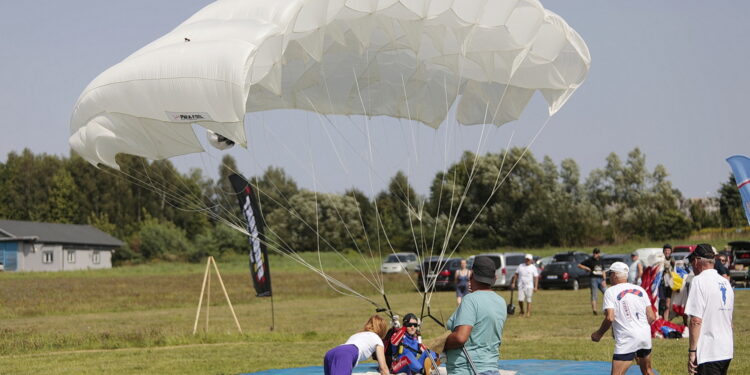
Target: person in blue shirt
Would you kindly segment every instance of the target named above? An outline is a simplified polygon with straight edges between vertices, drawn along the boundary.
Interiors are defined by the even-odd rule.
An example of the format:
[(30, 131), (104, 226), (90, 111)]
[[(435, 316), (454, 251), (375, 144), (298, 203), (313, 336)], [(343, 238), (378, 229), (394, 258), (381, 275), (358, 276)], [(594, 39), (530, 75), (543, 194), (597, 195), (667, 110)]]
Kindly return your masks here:
[(447, 358), (447, 372), (452, 375), (496, 375), (498, 371), (499, 352), (504, 324), (507, 318), (507, 308), (506, 301), (491, 289), (495, 279), (495, 264), (489, 257), (477, 256), (474, 261), (469, 282), (471, 292), (463, 298), (462, 302), (447, 322), (447, 328), (452, 331), (445, 341), (445, 350)]

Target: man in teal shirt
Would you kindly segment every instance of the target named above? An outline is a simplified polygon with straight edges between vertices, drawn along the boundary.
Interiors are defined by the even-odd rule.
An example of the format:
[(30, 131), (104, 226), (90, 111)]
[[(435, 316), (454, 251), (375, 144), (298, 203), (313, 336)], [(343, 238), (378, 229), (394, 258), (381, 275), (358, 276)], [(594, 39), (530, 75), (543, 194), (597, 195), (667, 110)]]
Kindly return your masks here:
[(488, 257), (475, 257), (470, 280), (470, 287), (471, 293), (465, 296), (460, 305), (447, 322), (447, 328), (452, 331), (446, 340), (445, 346), (447, 358), (447, 369), (449, 375), (494, 375), (498, 374), (499, 349), (504, 324), (507, 317), (507, 306), (505, 300), (491, 289), (495, 279), (495, 263)]

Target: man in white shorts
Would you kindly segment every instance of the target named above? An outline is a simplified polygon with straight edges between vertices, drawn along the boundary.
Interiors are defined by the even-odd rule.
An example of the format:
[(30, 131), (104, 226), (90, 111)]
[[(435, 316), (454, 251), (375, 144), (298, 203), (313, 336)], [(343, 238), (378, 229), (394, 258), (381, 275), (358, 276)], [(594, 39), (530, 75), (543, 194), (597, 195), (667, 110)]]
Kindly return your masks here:
[(733, 337), (732, 318), (734, 303), (734, 292), (729, 282), (724, 277), (720, 276), (714, 267), (715, 255), (712, 246), (708, 244), (699, 244), (695, 250), (688, 257), (695, 274), (690, 286), (689, 293), (684, 313), (690, 317), (689, 326), (688, 372), (692, 374), (707, 375), (724, 375), (728, 373), (729, 365), (733, 356)]
[[(519, 265), (513, 278), (511, 288), (516, 288), (516, 281), (518, 281), (518, 298), (520, 310), (520, 316), (531, 317), (531, 305), (533, 292), (538, 290), (539, 274), (537, 267), (533, 262), (533, 256), (530, 254), (525, 254), (525, 264)], [(524, 301), (527, 305), (525, 310), (524, 308)]]
[(627, 282), (629, 268), (625, 263), (615, 262), (605, 271), (611, 286), (604, 293), (603, 309), (605, 316), (599, 329), (590, 335), (593, 342), (599, 342), (604, 334), (612, 327), (615, 340), (615, 347), (612, 362), (612, 375), (624, 375), (635, 358), (643, 375), (654, 375), (651, 366), (651, 350), (652, 346), (650, 324), (656, 319), (656, 315), (652, 308), (646, 291), (639, 286)]

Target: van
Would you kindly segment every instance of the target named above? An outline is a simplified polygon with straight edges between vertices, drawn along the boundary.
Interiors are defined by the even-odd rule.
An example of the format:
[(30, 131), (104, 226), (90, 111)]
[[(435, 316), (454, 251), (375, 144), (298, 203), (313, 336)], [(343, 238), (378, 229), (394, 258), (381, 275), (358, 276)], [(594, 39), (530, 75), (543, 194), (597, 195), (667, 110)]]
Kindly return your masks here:
[(505, 254), (501, 253), (485, 253), (483, 254), (479, 254), (474, 256), (470, 256), (467, 260), (467, 267), (471, 269), (474, 260), (476, 256), (486, 256), (493, 260), (495, 264), (496, 270), (496, 279), (495, 283), (492, 287), (499, 288), (509, 288), (512, 275), (508, 273), (506, 261)]

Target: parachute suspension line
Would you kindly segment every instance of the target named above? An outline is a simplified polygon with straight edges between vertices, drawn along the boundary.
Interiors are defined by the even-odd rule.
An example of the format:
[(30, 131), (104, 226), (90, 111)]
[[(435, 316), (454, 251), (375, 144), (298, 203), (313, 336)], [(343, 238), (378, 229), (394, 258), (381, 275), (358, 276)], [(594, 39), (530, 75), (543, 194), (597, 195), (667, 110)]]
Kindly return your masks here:
[[(367, 109), (363, 100), (358, 78), (354, 66), (352, 69), (358, 95), (363, 111), (368, 144), (369, 160), (372, 166), (374, 165), (374, 161), (371, 136), (369, 124), (369, 120), (367, 114)], [(378, 225), (382, 230), (386, 243), (393, 253), (395, 253), (395, 249), (393, 248), (382, 220), (379, 210), (375, 193), (371, 171), (369, 171), (369, 182), (372, 196), (375, 198), (374, 207)], [(382, 258), (382, 248), (380, 244), (380, 230), (378, 230), (378, 249), (379, 257)], [(384, 285), (384, 276), (381, 275), (381, 281)]]
[[(342, 254), (323, 236), (309, 223), (293, 207), (289, 207), (283, 203), (276, 200), (256, 185), (255, 187), (260, 193), (265, 195), (272, 201), (284, 209), (308, 228), (316, 233), (323, 241), (325, 245), (331, 249), (348, 264), (353, 268), (377, 290), (381, 290), (370, 279), (363, 274), (361, 270)], [(286, 197), (281, 190), (273, 181), (269, 181), (274, 189), (281, 195), (281, 198), (288, 202), (289, 198)], [(278, 142), (278, 138), (277, 142), (285, 146), (288, 146), (282, 142)], [(271, 134), (275, 134), (272, 130), (268, 129)], [(301, 166), (303, 165), (300, 161)]]
[[(441, 249), (440, 256), (442, 260), (449, 245), (449, 242), (458, 219), (459, 214), (468, 193), (470, 187), (473, 181), (477, 166), (477, 162), (480, 154), (485, 132), (489, 105), (488, 101), (485, 110), (485, 118), (482, 127), (482, 133), (478, 142), (477, 151), (474, 156), (473, 164), (467, 182), (455, 213), (455, 216), (451, 222), (449, 214), (448, 226)], [(460, 241), (457, 242), (456, 246), (452, 248), (448, 257), (452, 256), (458, 248), (463, 239), (468, 233), (473, 225), (481, 214), (481, 210), (473, 219), (472, 223), (463, 234)], [(494, 117), (499, 109), (508, 90), (509, 82), (505, 86), (497, 107), (493, 116), (493, 124), (494, 122)], [(486, 205), (492, 197), (497, 189), (493, 185), (493, 192), (490, 196), (485, 204)], [(498, 178), (502, 174), (502, 170), (498, 170)], [(434, 292), (431, 288), (430, 295)], [(447, 85), (443, 84), (447, 89)]]
[[(510, 168), (501, 181), (497, 185), (497, 179), (495, 186), (494, 184), (490, 195), (484, 203), (480, 209), (477, 214), (469, 225), (464, 233), (459, 240), (454, 250), (459, 246), (479, 217), (483, 211), (487, 206), (494, 195), (497, 191), (507, 179), (513, 171), (514, 169), (523, 158), (533, 144), (542, 132), (545, 129), (551, 118), (549, 115), (548, 117), (540, 128), (536, 133), (530, 142), (524, 149), (522, 153), (519, 157)], [(498, 178), (502, 174), (498, 173)]]
[[(337, 206), (331, 201), (330, 197), (327, 199), (336, 212), (341, 222), (344, 226), (348, 235), (357, 251), (370, 272), (374, 280), (378, 280), (374, 270), (374, 255), (372, 251), (367, 234), (367, 230), (364, 224), (360, 207), (356, 197), (352, 196), (358, 210), (358, 215), (366, 241), (370, 255), (370, 261), (365, 257), (356, 240), (350, 230)], [(308, 102), (313, 108), (318, 116), (319, 121), (321, 125), (325, 130), (332, 147), (337, 150), (335, 143), (329, 133), (321, 115), (312, 101), (305, 95)], [(336, 151), (337, 157), (339, 157), (339, 162), (346, 175), (350, 178), (350, 173)], [(382, 283), (378, 291), (382, 291), (383, 287)], [(310, 156), (310, 160), (313, 161), (312, 156)]]
[[(370, 236), (367, 232), (367, 227), (362, 216), (362, 208), (352, 190), (352, 198), (357, 206), (357, 216), (359, 217), (359, 221), (362, 226), (362, 233), (364, 233), (365, 239), (365, 243), (367, 243), (367, 247), (370, 254), (370, 258), (375, 258), (370, 241)], [(325, 70), (321, 68), (320, 72), (323, 79), (323, 85), (325, 88), (329, 105), (333, 108), (333, 100), (331, 97), (331, 92), (328, 86), (328, 79), (325, 74)], [(356, 150), (356, 149), (343, 135), (327, 115), (323, 115), (325, 119), (356, 154), (362, 158)], [(320, 113), (310, 99), (306, 96), (305, 96), (315, 110), (316, 113), (320, 114)], [(324, 126), (330, 142), (333, 143), (333, 140), (327, 128)], [(383, 281), (381, 278), (381, 290), (384, 290)], [(349, 175), (349, 171), (345, 169), (346, 174)], [(375, 272), (374, 267), (371, 268), (372, 272)], [(339, 162), (344, 163), (339, 157)], [(354, 128), (359, 130), (361, 132), (359, 128), (355, 126)], [(356, 241), (353, 241), (356, 246)], [(375, 280), (378, 277), (374, 276)]]
[[(318, 274), (330, 283), (334, 284), (339, 287), (331, 286), (333, 290), (343, 295), (347, 295), (362, 298), (376, 306), (375, 302), (355, 291), (341, 282), (324, 273), (311, 265), (292, 250), (286, 245), (287, 250), (282, 246), (276, 243), (267, 241), (262, 241), (266, 244), (275, 252), (288, 257), (296, 261), (307, 268)], [(225, 217), (219, 216), (209, 211), (203, 210), (203, 213), (246, 235), (250, 236), (246, 229), (230, 221)], [(130, 174), (123, 172), (123, 174), (129, 177), (142, 186), (156, 191), (155, 186), (147, 183)], [(347, 290), (350, 293), (342, 292), (339, 288)], [(273, 233), (273, 229), (269, 228), (270, 232)], [(180, 199), (180, 197), (173, 197), (176, 199)], [(177, 205), (173, 207), (180, 209)], [(106, 173), (114, 174), (108, 171)], [(187, 203), (193, 203), (188, 201)], [(280, 238), (278, 235), (275, 236)]]
[[(309, 121), (308, 123), (308, 148), (310, 163), (313, 174), (313, 189), (315, 204), (315, 215), (316, 237), (318, 260), (321, 271), (325, 272), (321, 256), (320, 241), (320, 232), (319, 228), (320, 208), (318, 199), (317, 176), (314, 160), (312, 157), (312, 147), (310, 140), (312, 136), (309, 132)], [(344, 225), (348, 233), (350, 233), (348, 227), (344, 221), (335, 205), (336, 204), (331, 204), (339, 215), (341, 221)], [(334, 248), (333, 250), (341, 257), (351, 265), (354, 266), (347, 258), (346, 256)], [(382, 291), (382, 285), (378, 284), (377, 286), (371, 283), (377, 291)], [(360, 273), (360, 274), (367, 279), (364, 274)], [(360, 255), (364, 258), (360, 251)], [(329, 282), (329, 286), (333, 286)]]
[[(317, 268), (304, 259), (299, 254), (288, 248), (286, 249), (268, 241), (261, 241), (265, 244), (268, 245), (271, 250), (281, 255), (289, 258), (320, 276), (328, 282), (332, 284), (331, 288), (336, 292), (343, 295), (360, 298), (369, 302), (377, 307), (378, 305), (371, 299), (357, 292), (342, 282), (327, 274), (323, 271)], [(229, 226), (238, 231), (246, 235), (250, 235), (245, 228), (228, 223)], [(342, 291), (341, 289), (345, 290), (346, 292)]]
[[(407, 187), (400, 187), (407, 200), (406, 205), (406, 212), (412, 237), (417, 255), (418, 264), (422, 264), (420, 241), (417, 239), (412, 218), (412, 213), (411, 194), (409, 194), (409, 181), (408, 177), (410, 173), (410, 167), (407, 171)], [(405, 85), (405, 81), (402, 73), (401, 77), (404, 96), (412, 139), (416, 162), (418, 163), (418, 153), (416, 145), (416, 141), (414, 135), (414, 131), (412, 127), (412, 121), (407, 91)], [(423, 205), (420, 205), (420, 211), (415, 213), (419, 222), (420, 236), (423, 240), (423, 210), (422, 212)], [(407, 270), (407, 276), (415, 288), (419, 289), (417, 285), (418, 279), (416, 283)], [(398, 263), (401, 263), (400, 258)]]
[[(379, 287), (373, 283), (370, 279), (366, 277), (358, 267), (353, 264), (337, 250), (335, 248), (332, 244), (305, 220), (297, 210), (286, 206), (281, 202), (275, 199), (258, 186), (251, 184), (261, 195), (264, 195), (273, 202), (277, 204), (284, 209), (293, 217), (297, 219), (309, 229), (315, 232), (325, 244), (335, 252), (367, 281), (378, 291)], [(272, 181), (270, 181), (273, 188), (280, 194), (282, 199), (289, 201), (284, 195), (280, 188)], [(284, 242), (282, 238), (274, 230), (270, 224), (267, 228), (271, 234), (272, 234), (281, 241)], [(285, 243), (285, 246), (292, 252), (294, 252), (289, 245)], [(225, 218), (220, 218), (224, 223), (229, 222)], [(237, 172), (227, 166), (232, 172), (237, 173)]]

